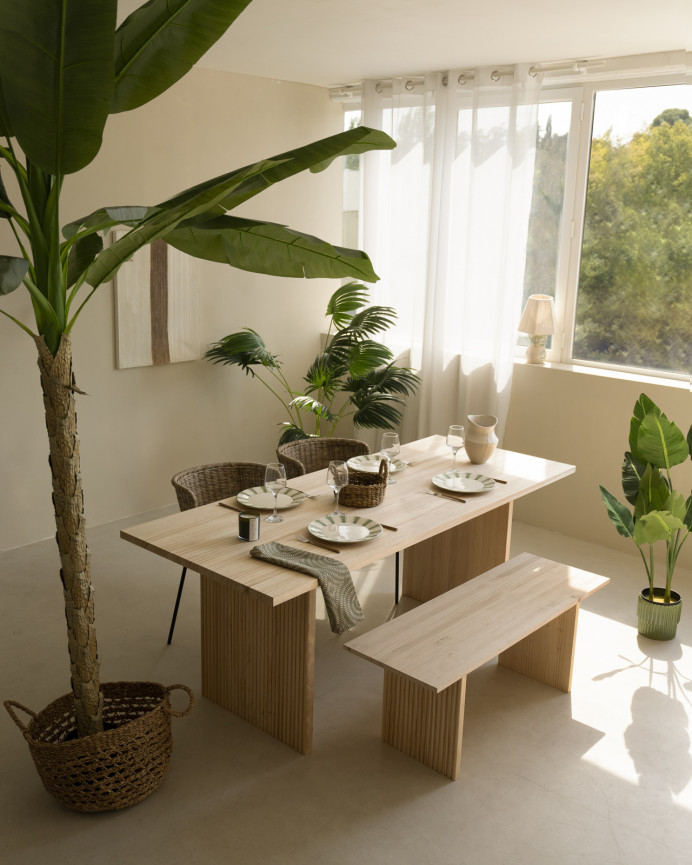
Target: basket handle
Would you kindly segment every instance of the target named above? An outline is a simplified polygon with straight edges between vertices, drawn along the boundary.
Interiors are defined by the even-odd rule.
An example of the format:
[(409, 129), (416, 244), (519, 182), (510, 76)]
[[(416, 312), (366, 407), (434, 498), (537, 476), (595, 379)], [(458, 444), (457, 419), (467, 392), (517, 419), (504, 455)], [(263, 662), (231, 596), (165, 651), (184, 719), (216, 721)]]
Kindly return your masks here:
[(184, 717), (190, 714), (194, 705), (194, 695), (192, 691), (188, 686), (181, 684), (175, 684), (167, 687), (168, 694), (177, 689), (183, 690), (188, 694), (189, 700), (189, 706), (183, 711), (178, 711), (171, 708), (170, 705), (164, 705), (165, 710), (172, 716), (177, 717)]
[(386, 460), (382, 459), (380, 463), (379, 471), (380, 483), (387, 483), (388, 473), (388, 464)]
[(12, 700), (4, 700), (4, 706), (10, 716), (19, 728), (25, 737), (28, 735), (28, 728), (15, 713), (14, 709), (19, 709), (29, 715), (33, 720), (37, 719), (38, 715), (24, 705)]

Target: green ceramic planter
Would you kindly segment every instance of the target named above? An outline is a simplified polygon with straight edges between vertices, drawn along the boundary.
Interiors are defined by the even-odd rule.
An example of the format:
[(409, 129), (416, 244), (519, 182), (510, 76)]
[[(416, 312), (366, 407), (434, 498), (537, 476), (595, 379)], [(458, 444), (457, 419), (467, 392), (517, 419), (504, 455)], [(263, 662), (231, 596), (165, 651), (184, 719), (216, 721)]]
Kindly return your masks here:
[[(638, 633), (650, 639), (663, 640), (669, 640), (675, 638), (677, 626), (680, 619), (682, 606), (681, 596), (677, 593), (671, 590), (671, 603), (667, 604), (654, 600), (649, 599), (649, 588), (642, 590), (638, 598), (637, 614), (638, 618)], [(664, 588), (654, 588), (654, 597), (663, 599), (664, 594)]]

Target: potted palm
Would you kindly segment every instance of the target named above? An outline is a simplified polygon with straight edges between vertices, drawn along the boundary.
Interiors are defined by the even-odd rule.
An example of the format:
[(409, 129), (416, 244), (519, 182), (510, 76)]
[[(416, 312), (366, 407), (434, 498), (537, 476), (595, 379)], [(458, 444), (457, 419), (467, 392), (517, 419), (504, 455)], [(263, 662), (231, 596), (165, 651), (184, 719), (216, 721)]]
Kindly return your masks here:
[[(152, 700), (169, 715), (168, 690), (159, 685), (147, 698), (136, 688), (125, 711), (118, 689), (101, 687), (76, 420), (75, 399), (80, 392), (73, 373), (71, 334), (86, 303), (138, 249), (160, 238), (191, 255), (253, 271), (284, 276), (377, 278), (365, 253), (337, 247), (280, 225), (228, 216), (228, 212), (268, 187), (303, 170), (319, 171), (339, 156), (395, 146), (385, 134), (361, 127), (215, 177), (154, 206), (102, 207), (60, 229), (60, 201), (64, 178), (88, 166), (100, 150), (103, 130), (110, 114), (139, 108), (183, 77), (249, 4), (250, 0), (149, 0), (117, 26), (117, 0), (0, 0), (0, 167), (15, 179), (9, 193), (0, 177), (0, 215), (13, 248), (0, 257), (0, 297), (23, 286), (32, 299), (33, 321), (21, 321), (0, 309), (36, 343), (48, 434), (54, 505), (68, 635), (72, 691), (61, 704), (60, 720), (48, 723), (51, 739), (42, 740), (38, 715), (23, 730), (46, 787), (68, 804), (80, 810), (104, 810), (139, 801), (129, 792), (126, 800), (98, 788), (97, 772), (107, 788), (123, 766), (97, 767), (86, 781), (80, 769), (74, 783), (91, 792), (86, 803), (61, 789), (70, 771), (71, 750), (83, 766), (84, 742), (96, 743), (109, 736), (105, 745), (88, 746), (107, 754), (118, 749), (150, 754), (155, 740), (163, 763), (171, 741), (154, 730), (142, 731), (137, 708)], [(109, 247), (102, 240), (117, 225), (128, 230)], [(104, 730), (104, 703), (114, 730)], [(134, 775), (148, 775), (147, 762), (134, 769)], [(16, 720), (18, 703), (6, 706)], [(123, 734), (135, 724), (135, 737)], [(51, 775), (61, 783), (51, 790)], [(65, 741), (72, 735), (83, 744)]]
[[(674, 489), (670, 469), (687, 461), (692, 443), (692, 426), (685, 436), (675, 423), (671, 422), (652, 400), (643, 393), (635, 404), (630, 424), (629, 449), (625, 454), (622, 469), (623, 492), (632, 509), (621, 503), (601, 485), (600, 491), (609, 516), (619, 534), (632, 539), (642, 557), (648, 580), (648, 587), (642, 590), (638, 599), (638, 615), (639, 633), (650, 638), (664, 640), (674, 638), (680, 617), (682, 604), (680, 595), (671, 588), (679, 554), (692, 526), (692, 495), (686, 497)], [(665, 585), (656, 586), (654, 546), (663, 543), (665, 550)]]
[(212, 362), (235, 366), (259, 380), (280, 402), (287, 416), (283, 422), (279, 444), (315, 436), (333, 436), (339, 423), (349, 417), (355, 428), (394, 429), (400, 424), (405, 399), (416, 391), (421, 380), (411, 368), (397, 366), (390, 348), (371, 338), (389, 329), (396, 320), (396, 311), (390, 307), (368, 305), (369, 290), (364, 285), (353, 282), (337, 288), (327, 303), (326, 316), (329, 320), (324, 347), (315, 358), (304, 376), (304, 388), (294, 389), (283, 373), (281, 357), (270, 352), (261, 336), (250, 328), (227, 335), (209, 348), (204, 357)]

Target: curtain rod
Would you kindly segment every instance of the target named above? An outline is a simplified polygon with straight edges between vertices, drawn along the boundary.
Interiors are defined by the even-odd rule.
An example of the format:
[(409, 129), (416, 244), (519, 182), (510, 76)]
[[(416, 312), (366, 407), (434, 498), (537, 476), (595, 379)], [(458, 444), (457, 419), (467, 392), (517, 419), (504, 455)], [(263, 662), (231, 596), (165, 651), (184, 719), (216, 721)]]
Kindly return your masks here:
[[(589, 69), (606, 66), (606, 59), (592, 59), (590, 60), (578, 60), (542, 63), (535, 64), (529, 67), (529, 74), (533, 77), (541, 73), (547, 74), (554, 73), (573, 73), (586, 74)], [(329, 92), (331, 100), (347, 103), (360, 101), (362, 93), (362, 83), (330, 87)], [(490, 77), (492, 81), (497, 82), (503, 78), (513, 76), (513, 67), (498, 67), (492, 71)], [(404, 90), (411, 91), (425, 82), (424, 76), (400, 76), (405, 79)], [(475, 79), (475, 70), (470, 69), (458, 75), (457, 83), (462, 86)], [(393, 78), (379, 80), (375, 85), (375, 89), (380, 93), (392, 87)], [(447, 86), (447, 74), (443, 78), (443, 84)]]

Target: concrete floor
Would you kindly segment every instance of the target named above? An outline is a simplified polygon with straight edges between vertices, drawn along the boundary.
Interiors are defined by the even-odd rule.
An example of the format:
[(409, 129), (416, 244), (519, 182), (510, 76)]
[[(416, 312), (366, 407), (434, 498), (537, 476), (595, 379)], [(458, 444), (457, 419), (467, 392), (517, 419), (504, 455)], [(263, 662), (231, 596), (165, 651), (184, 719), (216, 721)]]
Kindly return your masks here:
[[(689, 750), (692, 709), (692, 614), (685, 610), (676, 640), (662, 644), (637, 637), (636, 594), (643, 585), (639, 559), (516, 523), (512, 552), (527, 550), (611, 576), (612, 584), (586, 601), (581, 611), (572, 693), (568, 696), (490, 662), (468, 678), (461, 778), (451, 782), (379, 741), (382, 671), (342, 650), (343, 641), (383, 621), (393, 601), (392, 561), (353, 574), (367, 621), (341, 638), (331, 634), (318, 599), (314, 752), (303, 757), (201, 697), (190, 717), (173, 720), (174, 750), (166, 781), (150, 798), (125, 811), (88, 816), (67, 810), (44, 791), (19, 730), (6, 715), (0, 723), (0, 861), (13, 865), (62, 865), (66, 863), (200, 865), (294, 865), (366, 863), (408, 865), (686, 865), (692, 861), (692, 757)], [(90, 530), (102, 681), (141, 680), (188, 684), (199, 695), (199, 587), (194, 575), (189, 576), (172, 646), (165, 644), (179, 573), (176, 567), (119, 539), (119, 528), (159, 516), (161, 511)], [(19, 701), (37, 711), (69, 689), (65, 632), (55, 542), (45, 541), (1, 554), (0, 654), (3, 660), (0, 697)], [(684, 598), (692, 598), (692, 574), (684, 572), (676, 585)]]

